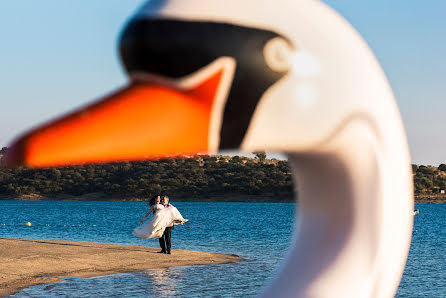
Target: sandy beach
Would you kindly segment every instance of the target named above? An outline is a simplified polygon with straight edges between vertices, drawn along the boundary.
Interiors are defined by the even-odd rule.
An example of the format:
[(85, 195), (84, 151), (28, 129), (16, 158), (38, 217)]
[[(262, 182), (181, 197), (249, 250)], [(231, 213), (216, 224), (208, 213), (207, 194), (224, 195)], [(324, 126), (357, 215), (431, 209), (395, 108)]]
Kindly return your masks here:
[[(191, 265), (217, 264), (244, 261), (240, 257), (233, 255), (228, 255), (193, 251), (173, 250), (171, 255), (155, 253), (160, 249), (147, 247), (72, 241), (38, 240), (26, 239), (8, 239), (0, 238), (0, 296), (10, 295), (32, 285), (62, 281), (60, 278), (81, 278), (149, 269)], [(41, 276), (43, 275), (55, 275), (53, 276)]]

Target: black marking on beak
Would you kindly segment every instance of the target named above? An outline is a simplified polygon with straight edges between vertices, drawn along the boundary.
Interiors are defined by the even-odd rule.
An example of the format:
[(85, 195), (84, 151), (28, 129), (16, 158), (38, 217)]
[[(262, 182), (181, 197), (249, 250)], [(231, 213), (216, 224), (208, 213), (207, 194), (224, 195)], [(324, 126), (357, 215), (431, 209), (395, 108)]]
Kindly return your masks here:
[(140, 72), (178, 79), (195, 72), (221, 57), (233, 57), (236, 61), (236, 68), (232, 85), (226, 100), (220, 134), (220, 149), (236, 149), (240, 147), (256, 107), (266, 90), (283, 77), (289, 70), (274, 71), (267, 65), (264, 55), (264, 48), (267, 42), (274, 38), (280, 37), (288, 42), (293, 47), (290, 41), (282, 35), (271, 31), (224, 23), (184, 21), (165, 19), (134, 19), (126, 27), (121, 36), (120, 51), (123, 64), (128, 73)]

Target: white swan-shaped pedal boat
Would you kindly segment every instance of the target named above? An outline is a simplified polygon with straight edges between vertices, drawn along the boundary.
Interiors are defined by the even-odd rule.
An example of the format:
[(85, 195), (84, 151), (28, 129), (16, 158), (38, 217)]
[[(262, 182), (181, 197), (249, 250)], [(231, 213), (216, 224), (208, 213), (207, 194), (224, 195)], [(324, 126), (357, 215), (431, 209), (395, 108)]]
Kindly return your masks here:
[(325, 5), (317, 1), (199, 0), (153, 0), (143, 5), (123, 30), (120, 41), (120, 52), (123, 64), (130, 78), (128, 85), (93, 104), (36, 128), (15, 141), (4, 159), (5, 164), (39, 167), (155, 158), (191, 153), (235, 149), (248, 152), (263, 150), (287, 153), (295, 174), (295, 182), (299, 187), (299, 206), (293, 244), (278, 274), (260, 295), (272, 297), (391, 297), (396, 293), (408, 253), (412, 231), (413, 205), (410, 163), (407, 143), (401, 119), (389, 85), (379, 65), (367, 45), (347, 22)]

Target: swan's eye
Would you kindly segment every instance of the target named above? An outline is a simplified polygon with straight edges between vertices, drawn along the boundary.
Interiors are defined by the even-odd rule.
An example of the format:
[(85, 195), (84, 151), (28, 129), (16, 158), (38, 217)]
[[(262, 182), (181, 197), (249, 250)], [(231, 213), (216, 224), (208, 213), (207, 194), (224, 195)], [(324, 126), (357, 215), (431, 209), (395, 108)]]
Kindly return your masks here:
[(263, 52), (266, 64), (275, 72), (282, 72), (287, 71), (291, 68), (292, 64), (292, 58), (295, 52), (295, 51), (290, 43), (281, 37), (277, 37), (270, 40), (265, 44)]

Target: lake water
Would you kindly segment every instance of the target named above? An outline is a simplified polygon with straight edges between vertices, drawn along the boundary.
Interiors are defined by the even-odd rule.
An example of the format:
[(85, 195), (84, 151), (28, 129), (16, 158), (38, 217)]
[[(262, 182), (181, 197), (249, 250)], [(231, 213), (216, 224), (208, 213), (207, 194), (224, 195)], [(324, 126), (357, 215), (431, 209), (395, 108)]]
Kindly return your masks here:
[[(279, 267), (290, 245), (296, 204), (290, 203), (189, 203), (171, 201), (190, 221), (184, 225), (176, 227), (172, 235), (172, 250), (178, 249), (237, 254), (249, 261), (232, 264), (178, 267), (121, 274), (84, 279), (74, 279), (52, 284), (34, 286), (23, 290), (12, 297), (46, 297), (65, 296), (70, 297), (91, 296), (177, 297), (254, 297)], [(0, 201), (0, 237), (9, 238), (51, 239), (85, 241), (158, 247), (157, 239), (144, 240), (136, 238), (130, 233), (147, 210), (146, 202), (87, 202), (47, 201)], [(446, 297), (446, 205), (416, 205), (421, 214), (416, 216), (412, 243), (408, 262), (396, 297)], [(32, 226), (27, 228), (24, 224), (28, 221), (32, 222)]]

